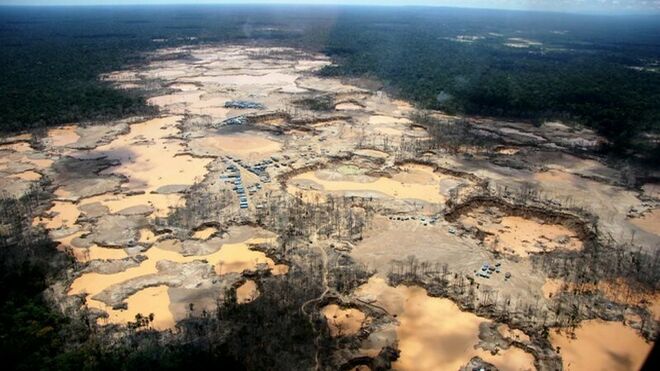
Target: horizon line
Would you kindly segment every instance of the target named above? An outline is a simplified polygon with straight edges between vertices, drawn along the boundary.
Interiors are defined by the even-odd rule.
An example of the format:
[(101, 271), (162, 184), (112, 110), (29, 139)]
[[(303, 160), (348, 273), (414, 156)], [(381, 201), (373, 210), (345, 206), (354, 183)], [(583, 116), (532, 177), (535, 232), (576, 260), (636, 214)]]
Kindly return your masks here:
[(660, 9), (656, 10), (642, 10), (638, 9), (618, 12), (602, 12), (586, 10), (565, 11), (542, 9), (502, 8), (440, 4), (436, 5), (432, 4), (400, 4), (396, 3), (392, 4), (364, 3), (347, 3), (341, 2), (336, 4), (324, 3), (288, 2), (284, 1), (280, 2), (266, 2), (258, 1), (234, 2), (226, 2), (162, 3), (134, 3), (112, 4), (108, 3), (92, 4), (6, 4), (0, 3), (0, 8), (61, 8), (68, 7), (72, 8), (123, 7), (148, 7), (171, 6), (241, 6), (250, 5), (273, 6), (326, 7), (350, 7), (403, 8), (421, 8), (479, 10), (510, 12), (537, 13), (562, 14), (585, 15), (615, 17), (637, 16), (648, 17), (660, 16)]

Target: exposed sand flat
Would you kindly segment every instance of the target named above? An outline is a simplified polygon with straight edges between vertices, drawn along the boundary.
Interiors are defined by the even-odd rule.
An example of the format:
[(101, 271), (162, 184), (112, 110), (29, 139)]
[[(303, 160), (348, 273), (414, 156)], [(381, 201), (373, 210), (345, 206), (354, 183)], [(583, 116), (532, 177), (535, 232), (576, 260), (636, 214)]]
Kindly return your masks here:
[(542, 44), (543, 43), (537, 41), (521, 38), (508, 38), (507, 41), (503, 45), (514, 48), (529, 48), (533, 46), (541, 46)]
[(170, 88), (186, 92), (199, 90), (199, 86), (195, 84), (185, 83), (174, 83), (167, 86)]
[(259, 296), (259, 292), (256, 283), (252, 280), (248, 280), (243, 284), (239, 287), (236, 290), (237, 303), (240, 304), (248, 303), (254, 300)]
[(289, 266), (285, 264), (277, 264), (271, 267), (271, 274), (275, 276), (287, 274), (289, 270)]
[(399, 128), (381, 127), (377, 127), (373, 129), (379, 134), (387, 136), (400, 136), (404, 135), (404, 128)]
[[(377, 178), (369, 177), (364, 178), (365, 181), (337, 180), (329, 180), (323, 179), (318, 176), (319, 172), (311, 171), (296, 176), (290, 180), (290, 184), (289, 191), (295, 194), (297, 191), (304, 192), (310, 189), (309, 184), (315, 185), (316, 190), (331, 192), (364, 191), (374, 192), (391, 197), (401, 199), (413, 199), (436, 203), (441, 203), (445, 201), (445, 197), (440, 193), (439, 184), (420, 184), (411, 182), (409, 183), (391, 178), (381, 177)], [(404, 176), (402, 180), (406, 180)]]
[(389, 125), (396, 124), (394, 125), (405, 124), (409, 124), (412, 122), (406, 118), (400, 118), (389, 116), (379, 115), (369, 116), (368, 123), (371, 125)]
[(145, 193), (141, 194), (128, 196), (120, 194), (107, 194), (85, 199), (81, 202), (81, 205), (88, 204), (95, 202), (99, 202), (108, 208), (111, 213), (115, 213), (128, 208), (141, 205), (147, 205), (153, 207), (155, 211), (151, 215), (155, 217), (165, 217), (171, 212), (171, 208), (176, 207), (185, 206), (185, 201), (181, 194), (176, 193), (168, 194)]
[(634, 225), (633, 220), (626, 217), (631, 208), (642, 209), (642, 202), (634, 191), (596, 181), (558, 170), (550, 170), (545, 172), (535, 173), (532, 178), (537, 181), (539, 186), (546, 196), (562, 200), (567, 204), (581, 207), (590, 212), (599, 216), (598, 223), (599, 229), (619, 243), (629, 243), (634, 234), (635, 244), (642, 246), (651, 251), (658, 246), (658, 236)]
[(26, 142), (14, 142), (16, 143), (0, 144), (0, 171), (16, 174), (30, 170), (37, 171), (44, 171), (51, 167), (54, 161), (49, 158), (45, 154), (35, 150)]
[(179, 80), (183, 82), (195, 82), (205, 84), (230, 85), (236, 85), (240, 86), (247, 85), (276, 86), (274, 87), (287, 86), (295, 86), (294, 84), (298, 76), (294, 74), (275, 72), (262, 75), (250, 75), (246, 74), (234, 75), (227, 75), (205, 76), (189, 77)]
[[(473, 269), (478, 269), (485, 259), (489, 259), (488, 252), (471, 245), (470, 241), (449, 233), (446, 226), (440, 225), (431, 225), (423, 226), (419, 220), (399, 221), (377, 216), (372, 222), (371, 228), (365, 232), (363, 240), (356, 244), (350, 254), (356, 261), (367, 266), (371, 269), (375, 269), (381, 274), (386, 274), (392, 267), (392, 260), (400, 261), (411, 255), (424, 259), (430, 262), (447, 262), (451, 271), (471, 273)], [(535, 282), (534, 278), (525, 278), (524, 285), (518, 286), (518, 290), (522, 290), (528, 285), (530, 291), (534, 290)], [(514, 271), (514, 277), (528, 275), (528, 271), (524, 270), (519, 272)], [(493, 279), (491, 285), (496, 285), (495, 279)], [(543, 284), (540, 280), (538, 287)], [(513, 265), (506, 268), (513, 269)]]
[(385, 152), (377, 150), (371, 149), (358, 149), (360, 150), (356, 150), (353, 152), (357, 155), (368, 157), (379, 158), (385, 158), (389, 157), (389, 154)]
[(227, 118), (231, 110), (224, 107), (224, 104), (232, 98), (224, 96), (205, 95), (203, 98), (198, 101), (192, 103), (185, 106), (181, 113), (184, 113), (200, 115), (208, 115), (214, 118), (224, 119)]
[(617, 322), (607, 322), (600, 320), (588, 320), (581, 323), (579, 328), (575, 329), (575, 340), (564, 333), (558, 334), (554, 331), (550, 331), (550, 340), (554, 347), (559, 347), (564, 369), (568, 371), (588, 370), (627, 371), (640, 369), (652, 348), (652, 344), (646, 342), (635, 330)]
[(218, 231), (218, 229), (214, 227), (208, 227), (203, 229), (202, 229), (195, 232), (192, 237), (196, 239), (206, 240), (207, 239), (212, 235)]
[(38, 169), (43, 170), (48, 168), (52, 165), (54, 161), (52, 159), (46, 158), (26, 158), (25, 161), (35, 165)]
[(17, 141), (28, 141), (32, 139), (32, 134), (30, 133), (22, 133), (24, 134), (19, 134), (10, 136), (2, 139), (4, 140), (2, 140), (3, 143)]
[(382, 115), (373, 115), (368, 118), (367, 128), (372, 132), (378, 135), (401, 137), (405, 135), (410, 136), (425, 136), (426, 132), (421, 129), (419, 131), (409, 125), (411, 122), (409, 119)]
[(364, 108), (354, 103), (340, 103), (335, 106), (335, 108), (336, 110), (341, 111), (360, 110), (361, 110)]
[[(182, 92), (160, 96), (150, 98), (146, 101), (150, 104), (155, 105), (161, 107), (166, 107), (171, 105), (180, 104), (189, 104), (194, 103), (199, 101), (202, 94), (202, 92), (195, 90), (186, 90)], [(194, 86), (196, 85), (190, 84), (185, 84), (190, 86)]]
[(20, 141), (22, 142), (17, 142), (13, 143), (5, 144), (0, 145), (0, 149), (13, 151), (14, 152), (22, 153), (29, 152), (33, 151), (29, 143), (28, 142)]
[(105, 154), (110, 158), (121, 161), (121, 165), (108, 169), (103, 173), (114, 173), (126, 176), (129, 181), (123, 186), (132, 190), (153, 191), (162, 186), (176, 184), (190, 185), (201, 179), (206, 172), (205, 166), (209, 163), (210, 159), (200, 159), (185, 155), (180, 155), (183, 149), (181, 140), (167, 138), (177, 134), (178, 130), (175, 125), (181, 118), (177, 116), (149, 120), (142, 123), (131, 125), (131, 129), (128, 134), (120, 136), (109, 144), (96, 148), (97, 152)]
[(330, 60), (326, 60), (322, 59), (320, 60), (298, 60), (294, 68), (298, 71), (311, 71), (319, 69), (327, 65), (331, 64)]
[(335, 93), (353, 93), (366, 92), (366, 90), (353, 86), (345, 84), (337, 79), (326, 78), (322, 78), (314, 76), (305, 76), (298, 79), (296, 82), (298, 88)]
[(76, 132), (76, 125), (68, 125), (57, 128), (51, 129), (48, 132), (48, 137), (50, 141), (52, 146), (61, 147), (71, 144), (76, 143), (81, 136)]
[(148, 71), (145, 71), (140, 74), (144, 77), (155, 79), (168, 79), (186, 76), (188, 73), (187, 68), (183, 68), (177, 69), (176, 65), (166, 68), (154, 68)]
[(42, 176), (41, 174), (34, 171), (28, 170), (30, 171), (20, 172), (22, 173), (12, 174), (10, 177), (19, 179), (27, 181), (36, 181), (40, 180)]
[(441, 175), (434, 172), (432, 167), (424, 165), (412, 164), (405, 164), (400, 166), (400, 172), (396, 173), (392, 176), (392, 179), (397, 180), (403, 183), (405, 182), (418, 184), (435, 185), (439, 183), (444, 178), (450, 178), (454, 179), (454, 177)]
[(660, 236), (660, 208), (657, 208), (645, 214), (640, 218), (635, 218), (631, 219), (631, 223), (643, 230), (650, 233)]
[(489, 234), (483, 241), (490, 249), (498, 252), (526, 257), (532, 254), (559, 249), (568, 250), (578, 250), (582, 248), (582, 242), (576, 237), (574, 232), (559, 224), (547, 224), (531, 219), (515, 216), (505, 216), (500, 219), (488, 217), (484, 217), (484, 209), (478, 209), (460, 218), (461, 223), (468, 226), (476, 227)]
[(496, 150), (497, 153), (507, 155), (513, 155), (517, 154), (520, 150), (517, 148), (501, 148)]
[(223, 155), (229, 155), (238, 157), (249, 160), (257, 160), (274, 154), (280, 151), (282, 147), (281, 143), (271, 139), (262, 134), (249, 132), (233, 133), (235, 134), (214, 135), (191, 140), (189, 145), (195, 153), (218, 156)]
[(453, 302), (447, 299), (429, 297), (423, 288), (400, 286), (395, 288), (387, 285), (383, 279), (371, 278), (368, 283), (357, 289), (356, 295), (366, 301), (373, 301), (387, 309), (390, 314), (396, 314), (400, 324), (396, 327), (396, 338), (401, 352), (400, 357), (392, 366), (398, 370), (457, 370), (466, 364), (472, 357), (477, 356), (495, 365), (501, 370), (535, 370), (533, 356), (517, 348), (501, 349), (498, 355), (491, 355), (490, 352), (475, 348), (479, 341), (479, 324), (489, 321), (473, 314), (461, 311)]
[[(500, 246), (504, 249), (512, 249), (514, 253), (520, 256), (527, 256), (531, 253), (557, 249), (572, 250), (578, 250), (582, 248), (582, 242), (574, 236), (574, 232), (563, 226), (555, 224), (541, 224), (533, 220), (512, 216), (503, 217), (501, 224), (504, 230), (494, 231), (500, 242), (495, 245)], [(537, 245), (532, 245), (535, 241), (542, 243), (547, 246), (544, 248)], [(565, 244), (557, 241), (563, 238), (568, 240)]]
[(335, 337), (340, 336), (354, 335), (360, 330), (366, 318), (365, 314), (354, 308), (343, 309), (335, 304), (331, 304), (322, 308), (321, 312), (325, 317), (331, 332), (331, 336)]
[[(102, 174), (120, 174), (128, 177), (128, 182), (123, 187), (132, 191), (142, 191), (146, 193), (131, 196), (119, 195), (102, 195), (84, 199), (81, 204), (100, 202), (108, 208), (112, 214), (125, 209), (142, 205), (146, 205), (154, 209), (153, 216), (164, 217), (170, 212), (170, 208), (181, 205), (181, 196), (176, 194), (157, 194), (151, 193), (164, 186), (192, 184), (206, 173), (205, 165), (211, 160), (205, 159), (198, 159), (185, 155), (179, 155), (182, 149), (182, 144), (180, 140), (167, 138), (177, 134), (176, 122), (181, 118), (175, 116), (159, 119), (155, 119), (132, 125), (128, 134), (121, 135), (114, 140), (91, 151), (86, 156), (97, 157), (106, 156), (111, 159), (119, 160), (122, 164), (105, 170)], [(70, 227), (75, 218), (70, 217), (78, 212), (75, 205), (69, 205), (62, 217), (55, 217), (46, 227), (52, 229), (62, 226), (62, 218), (71, 220), (66, 226)], [(61, 198), (69, 198), (73, 196), (67, 189), (59, 188), (54, 193)], [(62, 204), (57, 205), (52, 211), (61, 213)], [(68, 128), (65, 136), (72, 136)]]

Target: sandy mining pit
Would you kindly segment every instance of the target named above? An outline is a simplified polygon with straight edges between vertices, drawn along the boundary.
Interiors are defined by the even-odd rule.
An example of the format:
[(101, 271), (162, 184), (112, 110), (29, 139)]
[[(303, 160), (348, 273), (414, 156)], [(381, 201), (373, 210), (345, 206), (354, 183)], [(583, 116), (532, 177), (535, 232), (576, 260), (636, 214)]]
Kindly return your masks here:
[[(402, 269), (410, 255), (438, 271), (445, 264), (451, 273), (472, 279), (477, 297), (491, 291), (514, 300), (520, 309), (533, 304), (548, 309), (553, 303), (546, 277), (531, 261), (536, 254), (579, 250), (584, 247), (575, 230), (540, 218), (506, 214), (489, 208), (475, 208), (450, 222), (443, 214), (466, 194), (492, 189), (516, 190), (531, 185), (562, 207), (583, 207), (597, 217), (599, 230), (617, 241), (631, 241), (652, 252), (660, 242), (657, 227), (659, 197), (651, 184), (641, 191), (627, 189), (615, 180), (622, 174), (599, 161), (561, 152), (568, 145), (593, 143), (599, 139), (593, 132), (575, 131), (555, 122), (537, 127), (523, 123), (501, 123), (486, 119), (470, 119), (471, 124), (507, 139), (491, 156), (479, 151), (456, 153), (436, 149), (419, 154), (411, 151), (414, 143), (428, 139), (428, 133), (410, 121), (411, 104), (334, 79), (317, 77), (313, 72), (330, 63), (327, 57), (288, 49), (248, 48), (240, 46), (193, 46), (155, 51), (151, 63), (103, 76), (119, 88), (140, 87), (149, 92), (149, 102), (160, 109), (159, 117), (138, 117), (95, 125), (72, 124), (49, 130), (38, 151), (30, 146), (30, 133), (4, 139), (0, 144), (0, 169), (2, 191), (17, 198), (46, 176), (55, 192), (50, 208), (33, 219), (81, 263), (66, 294), (86, 296), (86, 306), (99, 317), (99, 324), (127, 324), (138, 314), (154, 313), (154, 329), (171, 329), (188, 314), (191, 303), (197, 312), (212, 310), (227, 288), (235, 287), (238, 302), (247, 305), (262, 295), (255, 269), (283, 276), (290, 266), (255, 248), (255, 244), (276, 245), (279, 237), (257, 226), (255, 215), (277, 196), (302, 197), (302, 203), (324, 203), (328, 195), (366, 201), (372, 215), (358, 239), (348, 243), (327, 243), (331, 261), (363, 265), (376, 273), (367, 283), (342, 298), (351, 305), (330, 304), (317, 309), (334, 336), (359, 337), (361, 347), (340, 354), (376, 356), (383, 346), (397, 343), (402, 354), (393, 366), (403, 370), (456, 370), (477, 356), (503, 370), (534, 369), (534, 355), (517, 346), (503, 346), (502, 337), (528, 344), (530, 335), (460, 309), (451, 299), (432, 297), (421, 286), (388, 286), (388, 273)], [(614, 346), (636, 366), (650, 347), (632, 329), (619, 323), (603, 326), (584, 321), (575, 341), (551, 334), (552, 344), (561, 345), (566, 369), (582, 369), (580, 355), (587, 350), (606, 365)], [(192, 191), (227, 199), (226, 206), (189, 225), (163, 229), (159, 221), (186, 204)], [(334, 110), (320, 112), (298, 107), (294, 102), (321, 95), (334, 98)], [(385, 308), (384, 319), (372, 318), (364, 301)], [(489, 277), (476, 275), (485, 264), (501, 264)], [(601, 336), (626, 339), (618, 345), (593, 343)], [(497, 325), (499, 336), (485, 335), (487, 325)], [(189, 58), (170, 58), (184, 53)]]
[[(74, 280), (69, 291), (71, 295), (85, 293), (88, 297), (87, 306), (109, 312), (109, 318), (102, 320), (113, 323), (126, 323), (134, 318), (145, 306), (141, 304), (141, 300), (152, 300), (163, 305), (155, 305), (149, 308), (162, 328), (171, 328), (180, 317), (175, 317), (169, 308), (178, 303), (172, 303), (168, 298), (168, 288), (203, 289), (214, 289), (218, 296), (227, 287), (233, 285), (243, 271), (255, 270), (259, 264), (264, 264), (273, 270), (273, 274), (280, 274), (286, 272), (286, 267), (278, 266), (261, 252), (253, 251), (248, 246), (252, 244), (269, 243), (273, 237), (263, 231), (242, 228), (230, 230), (226, 239), (214, 238), (205, 241), (193, 240), (180, 241), (170, 239), (155, 243), (151, 248), (133, 258), (126, 258), (117, 269), (109, 267), (118, 260), (104, 260), (94, 267), (92, 272), (84, 273)], [(257, 295), (247, 289), (241, 289), (241, 301), (247, 301), (246, 297)], [(160, 287), (145, 294), (141, 292), (157, 285)], [(126, 309), (114, 309), (122, 307), (126, 303)]]
[[(325, 194), (334, 194), (365, 197), (423, 201), (432, 204), (442, 204), (446, 199), (448, 191), (460, 183), (460, 179), (434, 172), (430, 166), (407, 164), (399, 167), (386, 176), (379, 176), (369, 175), (370, 169), (362, 169), (353, 165), (341, 164), (330, 168), (306, 172), (289, 179), (288, 186), (289, 193), (301, 194), (304, 199), (311, 200), (323, 200)], [(361, 152), (365, 154), (373, 156), (373, 152)]]
[(369, 319), (360, 310), (353, 308), (348, 308), (344, 309), (336, 304), (331, 304), (320, 309), (322, 313), (329, 325), (332, 337), (351, 335), (355, 335), (364, 325), (364, 323)]
[(459, 221), (464, 229), (476, 228), (485, 233), (484, 244), (487, 248), (495, 252), (523, 257), (527, 257), (531, 254), (560, 250), (576, 251), (582, 248), (582, 242), (578, 237), (575, 232), (560, 224), (550, 224), (536, 218), (507, 215), (497, 208), (480, 207), (460, 216)]

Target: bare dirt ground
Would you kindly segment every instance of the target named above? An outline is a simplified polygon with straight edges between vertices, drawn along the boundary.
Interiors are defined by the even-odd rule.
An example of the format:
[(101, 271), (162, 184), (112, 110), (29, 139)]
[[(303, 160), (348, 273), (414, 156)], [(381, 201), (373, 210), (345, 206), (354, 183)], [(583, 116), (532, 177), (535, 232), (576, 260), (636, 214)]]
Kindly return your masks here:
[[(522, 316), (530, 308), (555, 309), (556, 302), (548, 271), (541, 269), (534, 259), (544, 254), (578, 253), (593, 243), (581, 230), (558, 220), (556, 214), (581, 212), (577, 218), (597, 231), (598, 242), (627, 243), (629, 250), (656, 253), (660, 244), (657, 184), (649, 183), (640, 188), (626, 187), (624, 173), (593, 156), (577, 156), (576, 152), (594, 149), (601, 139), (591, 131), (556, 123), (540, 125), (466, 118), (470, 126), (503, 142), (493, 152), (467, 145), (457, 152), (438, 148), (416, 152), (430, 134), (411, 119), (415, 109), (408, 103), (334, 79), (317, 77), (314, 72), (331, 62), (325, 57), (289, 49), (248, 48), (240, 46), (204, 46), (159, 50), (149, 64), (103, 77), (120, 88), (139, 87), (160, 110), (160, 116), (84, 126), (73, 124), (51, 130), (39, 138), (28, 134), (1, 139), (0, 168), (2, 191), (15, 198), (29, 191), (31, 185), (48, 179), (55, 195), (49, 210), (34, 220), (81, 263), (66, 288), (66, 295), (85, 296), (85, 305), (98, 315), (100, 324), (128, 324), (139, 314), (154, 313), (153, 328), (170, 330), (191, 311), (212, 310), (228, 288), (236, 288), (238, 303), (248, 305), (260, 295), (255, 271), (286, 275), (290, 265), (263, 252), (285, 239), (258, 226), (258, 216), (277, 197), (298, 198), (307, 205), (334, 202), (329, 196), (368, 201), (368, 223), (352, 243), (327, 243), (330, 265), (342, 260), (368, 268), (375, 273), (368, 283), (349, 293), (327, 293), (343, 299), (320, 310), (334, 337), (358, 337), (358, 350), (342, 350), (340, 359), (378, 354), (384, 346), (397, 344), (401, 354), (393, 366), (402, 370), (458, 369), (477, 357), (503, 370), (547, 369), (547, 354), (560, 353), (566, 369), (581, 369), (578, 354), (588, 352), (609, 365), (608, 349), (617, 349), (617, 359), (630, 359), (623, 369), (632, 369), (648, 354), (650, 343), (621, 321), (604, 329), (588, 321), (577, 328), (575, 342), (556, 334), (548, 337), (503, 327), (489, 332), (486, 327), (499, 321), (475, 315), (450, 299), (416, 286), (388, 286), (388, 274), (407, 270), (410, 255), (424, 263), (421, 275), (453, 276), (452, 282), (467, 282), (475, 297), (507, 306)], [(476, 194), (509, 203), (511, 195), (522, 195), (554, 213), (492, 207), (486, 204), (460, 210)], [(455, 118), (435, 111), (432, 115), (447, 121)], [(627, 337), (625, 343), (618, 344), (617, 336)], [(626, 303), (631, 312), (638, 303)], [(192, 196), (206, 194), (201, 201)]]

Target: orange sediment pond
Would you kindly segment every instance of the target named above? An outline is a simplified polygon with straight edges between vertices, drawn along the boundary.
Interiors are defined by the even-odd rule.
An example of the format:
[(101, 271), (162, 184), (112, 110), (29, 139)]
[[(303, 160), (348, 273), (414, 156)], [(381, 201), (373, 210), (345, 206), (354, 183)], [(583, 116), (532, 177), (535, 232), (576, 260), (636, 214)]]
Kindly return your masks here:
[[(177, 240), (167, 240), (159, 242), (143, 253), (147, 258), (140, 265), (115, 274), (86, 273), (74, 280), (69, 291), (69, 295), (88, 293), (87, 307), (108, 311), (107, 305), (91, 298), (113, 285), (122, 283), (137, 277), (158, 273), (156, 266), (159, 261), (166, 260), (181, 263), (204, 259), (214, 266), (217, 274), (223, 274), (255, 269), (257, 264), (264, 263), (272, 269), (274, 274), (286, 273), (286, 269), (276, 264), (263, 253), (249, 249), (249, 244), (266, 243), (272, 240), (271, 238), (251, 238), (242, 242), (222, 245), (218, 251), (207, 255), (191, 256), (183, 256), (177, 251), (181, 245)], [(141, 303), (142, 298), (151, 298), (159, 307), (153, 305), (150, 310), (155, 313), (161, 313), (160, 318), (167, 317), (166, 313), (169, 313), (169, 301), (162, 298), (168, 291), (162, 290), (136, 296), (137, 303)], [(146, 314), (139, 310), (140, 306), (132, 307), (129, 299), (127, 309), (118, 314), (113, 310), (108, 321), (114, 323), (125, 324), (129, 320), (133, 321), (136, 313)], [(109, 252), (122, 251), (117, 254), (126, 254), (123, 249), (95, 248)], [(140, 294), (145, 290), (140, 290), (136, 295)], [(250, 290), (246, 287), (242, 292)], [(163, 322), (169, 324), (173, 325), (173, 322)], [(97, 255), (103, 252), (95, 251)]]
[(87, 262), (93, 260), (109, 260), (122, 259), (128, 257), (128, 255), (124, 249), (116, 248), (109, 248), (101, 247), (95, 244), (88, 247), (77, 247), (73, 246), (72, 241), (76, 238), (80, 237), (86, 232), (79, 231), (54, 240), (60, 243), (58, 249), (62, 250), (69, 248), (75, 259), (80, 262)]
[(137, 313), (146, 317), (153, 313), (153, 321), (151, 327), (157, 330), (166, 330), (174, 327), (175, 323), (174, 317), (169, 309), (170, 299), (169, 300), (168, 288), (165, 284), (160, 286), (150, 287), (144, 289), (130, 296), (126, 300), (128, 310), (115, 310), (97, 301), (91, 300), (87, 300), (94, 302), (103, 310), (108, 313), (108, 319), (100, 319), (100, 322), (123, 324), (130, 322), (135, 322)]
[(51, 217), (38, 217), (33, 220), (33, 225), (44, 224), (45, 228), (50, 229), (56, 229), (64, 227), (72, 227), (75, 223), (80, 214), (80, 212), (75, 204), (71, 202), (61, 201), (53, 201), (53, 207), (48, 211), (54, 215)]
[(247, 269), (249, 270), (253, 269), (259, 264), (266, 264), (272, 269), (276, 264), (262, 252), (251, 250), (249, 244), (267, 243), (271, 239), (261, 238), (255, 238), (241, 243), (226, 244), (217, 252), (205, 258), (211, 262), (215, 262), (215, 272), (220, 275), (233, 272), (240, 273)]
[(396, 339), (401, 351), (400, 358), (393, 364), (393, 368), (400, 370), (457, 370), (468, 363), (472, 357), (478, 356), (502, 370), (535, 370), (533, 356), (517, 348), (501, 349), (497, 355), (475, 347), (479, 341), (479, 324), (490, 321), (467, 312), (463, 312), (449, 299), (429, 297), (423, 288), (402, 286), (389, 287), (384, 280), (379, 278), (372, 278), (368, 283), (357, 289), (356, 295), (366, 301), (373, 301), (387, 309), (390, 314), (396, 314), (399, 323), (396, 329)]
[(600, 320), (588, 320), (581, 323), (579, 328), (575, 329), (575, 338), (563, 332), (559, 334), (554, 331), (550, 332), (550, 340), (555, 348), (559, 347), (564, 369), (568, 371), (590, 370), (625, 371), (640, 369), (652, 348), (652, 343), (648, 343), (633, 329), (618, 322), (607, 322)]

